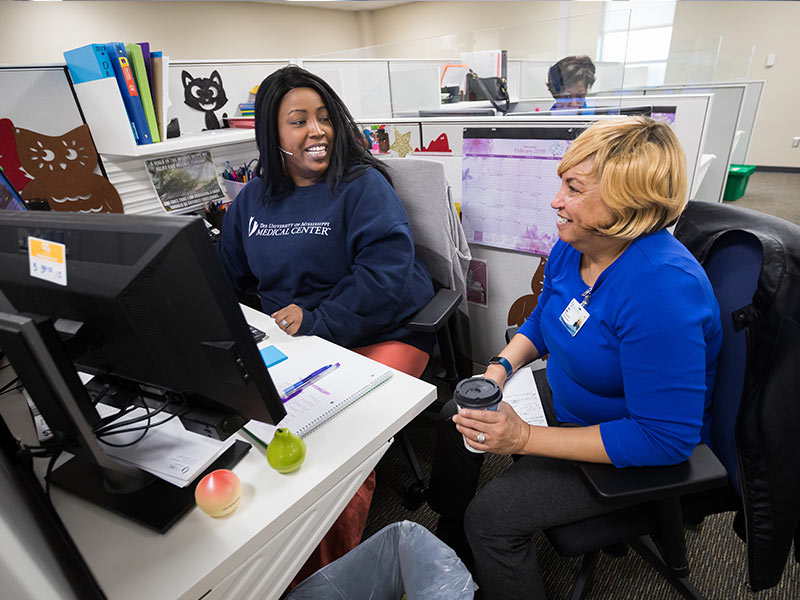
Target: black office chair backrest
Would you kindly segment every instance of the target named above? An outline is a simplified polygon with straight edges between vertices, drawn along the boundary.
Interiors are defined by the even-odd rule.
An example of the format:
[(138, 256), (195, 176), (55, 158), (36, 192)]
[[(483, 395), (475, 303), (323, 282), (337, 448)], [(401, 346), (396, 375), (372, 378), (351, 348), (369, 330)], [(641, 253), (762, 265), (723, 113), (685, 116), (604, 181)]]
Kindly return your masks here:
[(723, 336), (711, 406), (711, 424), (712, 448), (725, 467), (735, 490), (740, 491), (739, 474), (735, 444), (735, 426), (744, 384), (748, 349), (746, 331), (736, 329), (735, 321), (740, 309), (751, 304), (757, 287), (763, 259), (763, 251), (760, 243), (754, 235), (743, 231), (731, 231), (723, 235), (716, 241), (703, 265), (710, 280), (720, 306)]

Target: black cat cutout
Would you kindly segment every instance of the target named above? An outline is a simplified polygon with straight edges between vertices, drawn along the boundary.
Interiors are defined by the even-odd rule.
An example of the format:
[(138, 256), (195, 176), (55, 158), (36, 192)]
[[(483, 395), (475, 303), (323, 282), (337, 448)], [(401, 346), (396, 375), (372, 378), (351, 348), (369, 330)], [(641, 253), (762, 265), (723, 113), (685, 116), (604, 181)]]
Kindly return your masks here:
[(181, 76), (184, 92), (184, 101), (187, 106), (205, 113), (205, 124), (207, 130), (220, 129), (220, 124), (214, 112), (226, 104), (228, 100), (218, 71), (214, 70), (208, 78), (199, 77), (195, 79), (188, 71), (183, 70)]

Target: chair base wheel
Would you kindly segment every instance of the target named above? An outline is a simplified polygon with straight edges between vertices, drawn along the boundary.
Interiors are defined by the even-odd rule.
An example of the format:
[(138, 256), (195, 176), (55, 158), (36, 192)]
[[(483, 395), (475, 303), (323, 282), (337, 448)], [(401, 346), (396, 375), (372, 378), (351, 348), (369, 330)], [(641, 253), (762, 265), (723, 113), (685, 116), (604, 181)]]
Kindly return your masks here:
[(414, 511), (421, 507), (426, 500), (427, 490), (421, 483), (413, 483), (407, 488), (405, 498), (404, 507), (409, 510)]

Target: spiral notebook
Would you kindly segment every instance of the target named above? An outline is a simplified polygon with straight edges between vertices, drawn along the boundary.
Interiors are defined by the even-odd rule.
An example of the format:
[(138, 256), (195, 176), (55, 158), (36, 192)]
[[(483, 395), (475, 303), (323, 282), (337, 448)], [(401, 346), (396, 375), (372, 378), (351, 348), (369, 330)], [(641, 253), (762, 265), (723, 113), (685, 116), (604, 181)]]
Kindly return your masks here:
[(337, 368), (330, 369), (321, 377), (284, 402), (287, 414), (276, 426), (250, 420), (244, 431), (264, 446), (270, 442), (277, 427), (286, 428), (303, 438), (338, 414), (344, 409), (369, 393), (392, 377), (392, 372), (388, 367), (345, 349), (329, 344), (317, 343), (299, 354), (291, 354), (288, 359), (268, 369), (278, 392), (282, 391), (323, 367), (339, 363)]

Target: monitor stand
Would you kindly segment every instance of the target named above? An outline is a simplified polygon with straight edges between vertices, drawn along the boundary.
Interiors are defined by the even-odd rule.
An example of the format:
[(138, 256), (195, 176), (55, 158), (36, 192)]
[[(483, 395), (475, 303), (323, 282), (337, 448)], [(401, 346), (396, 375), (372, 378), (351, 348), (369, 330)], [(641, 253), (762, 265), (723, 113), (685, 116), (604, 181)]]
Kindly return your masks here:
[(251, 448), (251, 444), (237, 439), (226, 451), (188, 486), (181, 488), (155, 477), (140, 489), (125, 493), (116, 493), (109, 490), (102, 470), (95, 464), (76, 456), (52, 472), (48, 478), (50, 483), (86, 500), (157, 531), (163, 534), (195, 505), (194, 491), (197, 484), (205, 475), (217, 469), (230, 469), (238, 463)]
[[(106, 456), (92, 429), (100, 419), (50, 320), (44, 316), (11, 314), (0, 311), (0, 343), (31, 398), (48, 424), (74, 443), (67, 451), (74, 453), (74, 457), (53, 471), (47, 478), (49, 482), (85, 499), (162, 533), (166, 532), (175, 522), (195, 505), (194, 494), (196, 484), (181, 488), (153, 476), (138, 468), (125, 466)], [(233, 467), (252, 447), (246, 442), (237, 439), (196, 481), (216, 469)]]

